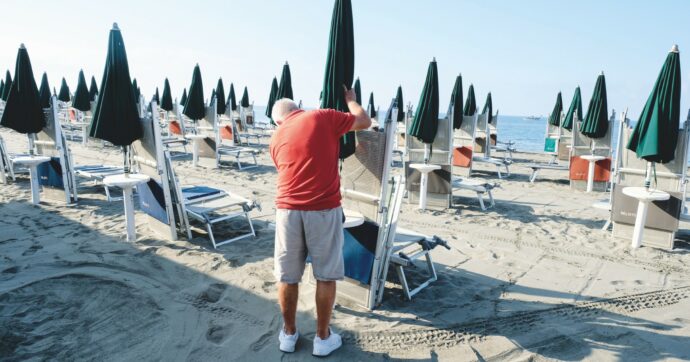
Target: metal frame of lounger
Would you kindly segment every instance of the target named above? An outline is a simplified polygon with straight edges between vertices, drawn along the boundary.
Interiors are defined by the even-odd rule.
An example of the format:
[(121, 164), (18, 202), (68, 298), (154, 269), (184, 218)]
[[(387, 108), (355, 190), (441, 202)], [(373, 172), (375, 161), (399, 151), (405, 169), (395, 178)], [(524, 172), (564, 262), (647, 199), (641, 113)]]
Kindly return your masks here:
[[(613, 109), (608, 121), (609, 122), (607, 134), (602, 138), (595, 140), (587, 137), (580, 132), (582, 121), (573, 119), (573, 132), (570, 156), (571, 161), (573, 157), (593, 154), (606, 157), (610, 159), (612, 156), (612, 137), (614, 126), (616, 122), (616, 113)], [(587, 180), (570, 180), (570, 188), (584, 191), (586, 188)], [(594, 181), (594, 190), (601, 190), (606, 191), (609, 185), (609, 181)]]
[[(487, 113), (478, 115), (477, 120), (477, 125), (475, 131), (475, 140), (479, 138), (480, 140), (482, 135), (485, 143), (482, 147), (484, 151), (483, 155), (473, 155), (473, 162), (487, 163), (495, 165), (498, 178), (502, 180), (503, 176), (501, 171), (501, 167), (505, 167), (506, 172), (506, 176), (510, 176), (510, 172), (509, 165), (513, 162), (509, 162), (507, 159), (502, 160), (491, 156), (490, 135), (489, 124), (487, 120)], [(475, 143), (475, 147), (479, 144)]]
[(512, 163), (513, 153), (517, 151), (514, 146), (516, 142), (512, 141), (504, 142), (498, 140), (498, 126), (499, 112), (497, 109), (495, 116), (492, 117), (493, 121), (488, 125), (489, 131), (489, 138), (491, 139), (491, 135), (495, 136), (496, 145), (491, 145), (491, 142), (489, 142), (491, 150), (506, 153), (509, 155), (506, 158), (504, 155), (504, 160)]
[(622, 112), (619, 124), (617, 136), (616, 151), (613, 157), (613, 161), (611, 168), (609, 195), (608, 199), (593, 203), (591, 207), (603, 210), (608, 211), (609, 215), (605, 224), (602, 228), (602, 231), (607, 231), (612, 223), (611, 215), (613, 195), (613, 185), (618, 182), (621, 166), (622, 155), (625, 149), (624, 130), (629, 129), (631, 125), (630, 121), (627, 117), (627, 108), (626, 111)]
[(3, 184), (7, 184), (9, 180), (16, 181), (16, 178), (13, 165), (10, 158), (10, 154), (8, 152), (3, 139), (0, 135), (0, 180)]

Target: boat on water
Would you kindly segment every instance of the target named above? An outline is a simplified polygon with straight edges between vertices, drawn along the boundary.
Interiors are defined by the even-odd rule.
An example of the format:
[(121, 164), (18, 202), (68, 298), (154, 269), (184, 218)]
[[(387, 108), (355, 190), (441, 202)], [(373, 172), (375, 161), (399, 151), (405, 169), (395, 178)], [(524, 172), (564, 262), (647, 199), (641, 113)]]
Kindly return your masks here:
[(539, 116), (527, 116), (529, 117), (524, 117), (525, 120), (539, 120), (543, 117)]

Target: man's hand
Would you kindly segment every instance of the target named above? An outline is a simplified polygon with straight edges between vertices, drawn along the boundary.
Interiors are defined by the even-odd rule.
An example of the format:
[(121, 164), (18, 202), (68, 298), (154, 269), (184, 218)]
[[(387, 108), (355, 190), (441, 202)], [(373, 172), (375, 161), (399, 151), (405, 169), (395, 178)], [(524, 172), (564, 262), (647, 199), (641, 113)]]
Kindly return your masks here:
[(346, 86), (344, 84), (343, 86), (344, 92), (344, 96), (346, 103), (355, 102), (356, 102), (356, 93), (354, 89), (354, 88), (348, 90)]
[(356, 94), (354, 89), (349, 89), (349, 91), (345, 85), (343, 85), (344, 92), (344, 96), (347, 103), (347, 106), (351, 114), (353, 114), (356, 118), (350, 131), (363, 130), (369, 128), (371, 125), (371, 120), (369, 116), (365, 110), (356, 102)]

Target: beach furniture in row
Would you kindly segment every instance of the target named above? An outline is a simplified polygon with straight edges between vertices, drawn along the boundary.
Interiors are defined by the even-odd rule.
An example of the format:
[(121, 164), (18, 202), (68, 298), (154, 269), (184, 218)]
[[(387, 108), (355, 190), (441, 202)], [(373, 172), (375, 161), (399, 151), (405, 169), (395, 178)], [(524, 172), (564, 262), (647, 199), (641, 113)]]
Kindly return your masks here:
[[(491, 137), (491, 132), (490, 125), (497, 122), (498, 115), (494, 116), (485, 113), (479, 115), (476, 119), (475, 135), (474, 136), (473, 162), (490, 164), (495, 166), (497, 175), (499, 179), (503, 178), (503, 175), (500, 169), (505, 168), (506, 176), (510, 176), (510, 171), (509, 167), (512, 162), (509, 158), (499, 158), (492, 156)], [(489, 121), (489, 117), (492, 117), (491, 123)]]
[(518, 151), (515, 147), (515, 142), (511, 140), (507, 141), (501, 141), (498, 137), (498, 129), (499, 113), (497, 109), (496, 115), (492, 117), (492, 121), (489, 125), (490, 146), (492, 151), (501, 152), (508, 155), (504, 157), (504, 161), (511, 162), (513, 157), (513, 152)]

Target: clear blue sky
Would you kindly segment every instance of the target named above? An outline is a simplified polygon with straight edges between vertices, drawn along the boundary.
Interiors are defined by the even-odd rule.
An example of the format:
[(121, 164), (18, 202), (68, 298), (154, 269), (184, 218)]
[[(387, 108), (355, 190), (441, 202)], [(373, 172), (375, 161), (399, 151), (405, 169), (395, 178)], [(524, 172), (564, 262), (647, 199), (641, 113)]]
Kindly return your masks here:
[[(606, 74), (610, 108), (623, 109), (629, 106), (632, 119), (638, 116), (670, 47), (676, 42), (680, 48), (683, 73), (683, 120), (690, 105), (690, 28), (688, 24), (690, 0), (644, 1), (464, 0), (353, 0), (356, 50), (356, 73), (361, 79), (365, 100), (371, 90), (381, 106), (391, 100), (399, 83), (403, 86), (406, 101), (417, 103), (429, 61), (435, 56), (438, 61), (441, 92), (441, 111), (445, 111), (455, 76), (462, 72), (465, 90), (473, 82), (481, 107), (488, 91), (492, 92), (494, 106), (504, 115), (548, 114), (553, 106), (557, 92), (561, 90), (567, 108), (577, 85), (581, 85), (586, 108), (597, 76), (602, 70)], [(280, 75), (282, 65), (287, 59), (291, 66), (295, 97), (309, 106), (316, 106), (322, 82), (333, 0), (240, 0), (186, 1), (3, 0), (0, 27), (0, 69), (9, 68), (13, 73), (17, 47), (22, 41), (27, 45), (37, 79), (47, 70), (51, 86), (57, 87), (63, 75), (74, 89), (79, 69), (83, 68), (88, 78), (94, 73), (99, 84), (104, 65), (109, 30), (114, 20), (121, 26), (128, 54), (131, 74), (137, 78), (144, 94), (148, 97), (169, 78), (176, 97), (190, 83), (193, 67), (198, 62), (201, 67), (205, 89), (209, 92), (221, 75), (226, 84), (234, 82), (238, 94), (246, 84), (252, 99), (259, 105), (266, 103), (272, 77)]]

